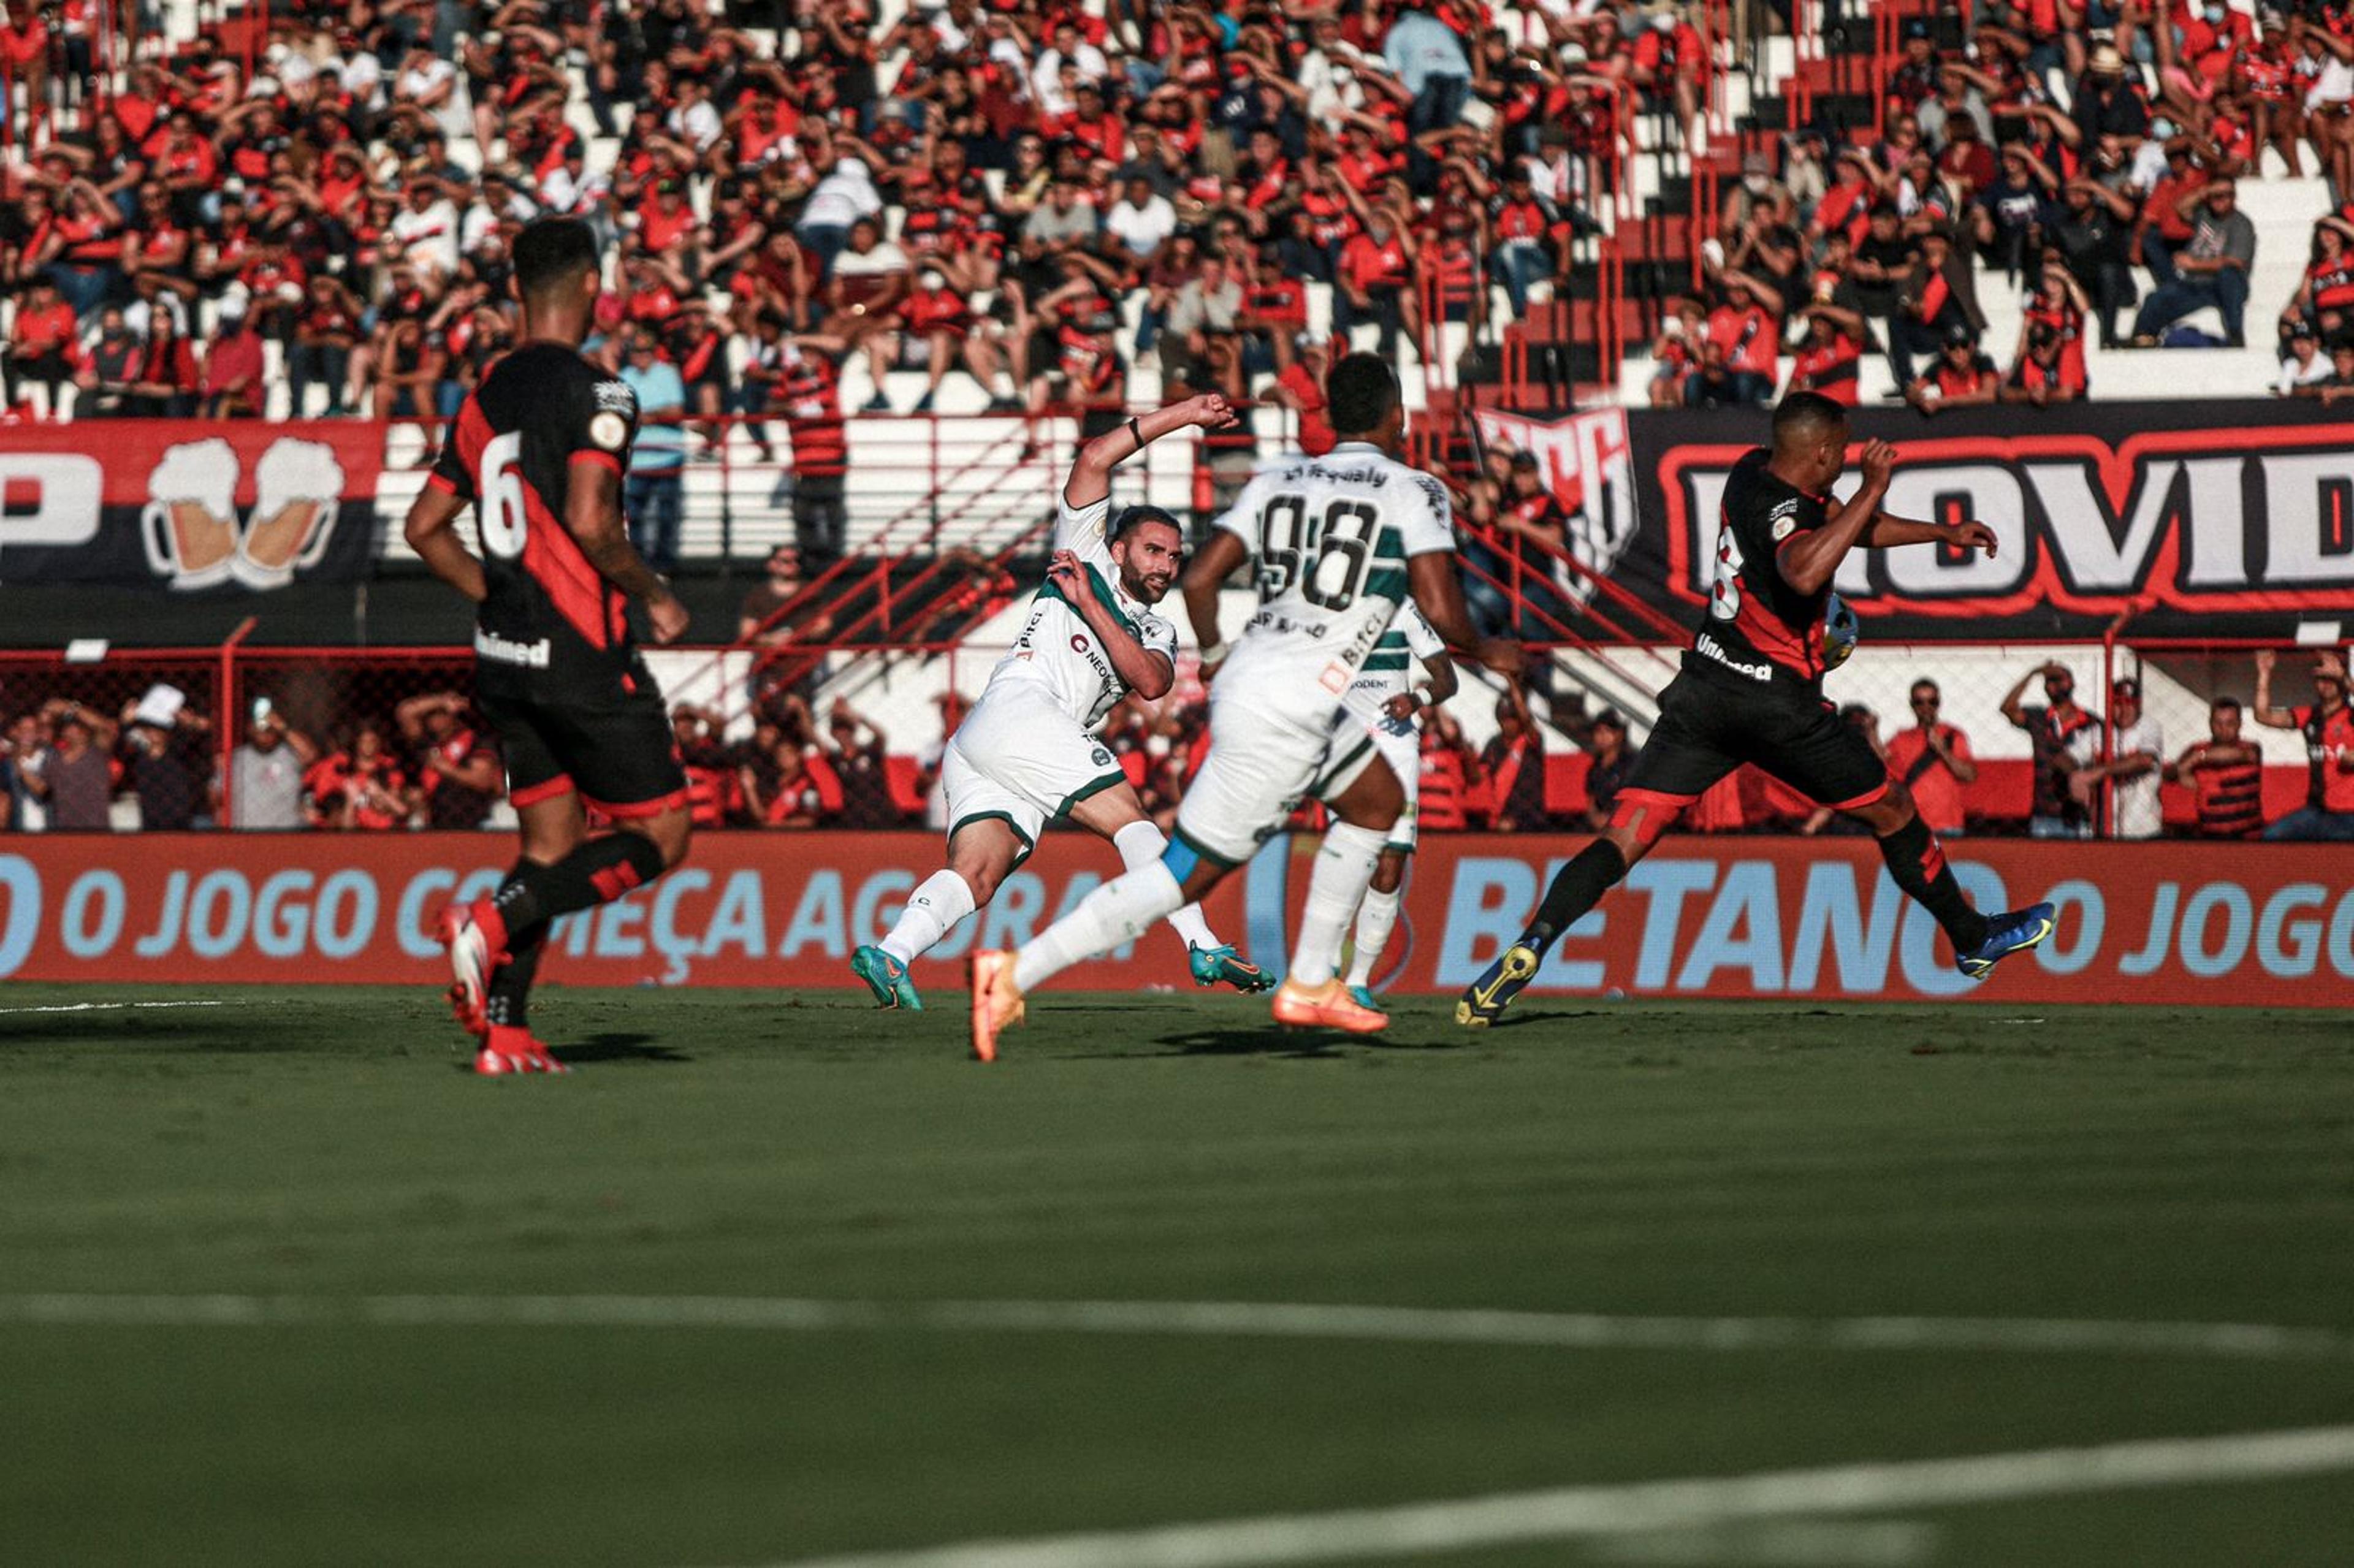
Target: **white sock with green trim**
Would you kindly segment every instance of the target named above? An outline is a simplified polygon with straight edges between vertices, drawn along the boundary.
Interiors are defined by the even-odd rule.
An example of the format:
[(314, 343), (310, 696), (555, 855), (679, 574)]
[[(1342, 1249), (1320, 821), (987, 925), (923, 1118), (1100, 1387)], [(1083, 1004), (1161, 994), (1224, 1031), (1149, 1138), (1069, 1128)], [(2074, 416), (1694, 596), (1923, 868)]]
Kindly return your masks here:
[(903, 965), (939, 942), (957, 923), (974, 912), (976, 906), (971, 889), (962, 877), (952, 870), (944, 869), (930, 875), (912, 892), (897, 922), (877, 946)]
[(1014, 986), (1026, 993), (1068, 967), (1131, 941), (1181, 907), (1184, 898), (1175, 876), (1157, 859), (1096, 888), (1073, 911), (1018, 950), (1014, 969)]
[[(1118, 831), (1112, 841), (1128, 871), (1134, 872), (1146, 865), (1160, 863), (1167, 846), (1167, 839), (1154, 823), (1140, 820)], [(1189, 948), (1209, 949), (1219, 945), (1197, 904), (1189, 904), (1171, 914), (1166, 920)]]
[(1372, 973), (1394, 928), (1401, 906), (1403, 888), (1385, 892), (1369, 887), (1359, 911), (1354, 930), (1355, 949), (1346, 982), (1352, 987), (1370, 987)]
[(1367, 891), (1387, 836), (1387, 829), (1369, 829), (1337, 821), (1327, 831), (1317, 853), (1288, 980), (1298, 987), (1320, 987), (1335, 977), (1342, 939)]

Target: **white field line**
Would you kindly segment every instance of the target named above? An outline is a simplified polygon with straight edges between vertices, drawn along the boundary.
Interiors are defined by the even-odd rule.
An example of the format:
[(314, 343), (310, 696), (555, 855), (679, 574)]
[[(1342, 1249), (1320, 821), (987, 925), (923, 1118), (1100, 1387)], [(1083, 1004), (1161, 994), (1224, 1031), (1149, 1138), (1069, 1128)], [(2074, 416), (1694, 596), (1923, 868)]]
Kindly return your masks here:
[(101, 1011), (224, 1007), (226, 1001), (217, 1000), (192, 1000), (188, 1001), (148, 1001), (105, 1002), (85, 1002), (0, 1008), (0, 1015), (57, 1013), (74, 1013)]
[(776, 1568), (1225, 1568), (1403, 1557), (1510, 1544), (1617, 1536), (1748, 1521), (1962, 1506), (2094, 1492), (2274, 1478), (2354, 1470), (2354, 1425), (2270, 1433), (2124, 1442), (2094, 1446), (1603, 1486), (1583, 1486), (1457, 1500), (1095, 1533), (968, 1542), (915, 1551), (793, 1560)]
[(469, 1327), (505, 1326), (816, 1332), (868, 1330), (1046, 1333), (1380, 1341), (1585, 1350), (1919, 1351), (2165, 1355), (2263, 1361), (2354, 1360), (2354, 1335), (2327, 1329), (2265, 1325), (2116, 1320), (1884, 1317), (1816, 1319), (1772, 1317), (1649, 1317), (1325, 1304), (1134, 1301), (916, 1301), (674, 1296), (317, 1296), (0, 1294), (0, 1322), (232, 1327), (295, 1324)]

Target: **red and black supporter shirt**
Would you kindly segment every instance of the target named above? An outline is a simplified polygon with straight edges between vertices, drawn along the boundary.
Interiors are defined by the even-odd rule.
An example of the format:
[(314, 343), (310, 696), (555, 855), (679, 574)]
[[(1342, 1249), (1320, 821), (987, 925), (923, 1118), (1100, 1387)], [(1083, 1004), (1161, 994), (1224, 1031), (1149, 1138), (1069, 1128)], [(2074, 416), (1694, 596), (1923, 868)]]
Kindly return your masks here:
[(2201, 745), (2186, 768), (2194, 794), (2200, 837), (2251, 840), (2259, 837), (2264, 825), (2262, 802), (2262, 766), (2260, 755), (2250, 747)]
[(463, 402), (451, 440), (435, 463), (429, 482), (474, 504), (488, 594), (478, 613), (477, 654), (483, 677), (501, 670), (597, 676), (627, 673), (633, 652), (622, 596), (597, 572), (563, 521), (575, 467), (590, 464), (625, 473), (637, 429), (638, 407), (632, 389), (565, 344), (534, 341), (499, 360)]
[(2333, 712), (2325, 712), (2317, 707), (2302, 707), (2292, 711), (2306, 743), (2310, 768), (2308, 803), (2312, 809), (2335, 813), (2354, 813), (2354, 774), (2342, 771), (2338, 765), (2339, 757), (2354, 752), (2354, 705), (2341, 705)]
[(1823, 625), (1829, 588), (1805, 594), (1787, 583), (1778, 566), (1779, 552), (1792, 538), (1822, 526), (1828, 519), (1827, 498), (1800, 491), (1769, 471), (1770, 450), (1757, 447), (1737, 461), (1724, 491), (1712, 595), (1691, 650), (1684, 655), (1683, 669), (1709, 679), (1819, 697), (1823, 670)]
[(1795, 356), (1790, 386), (1792, 389), (1815, 391), (1850, 408), (1858, 405), (1860, 394), (1859, 380), (1862, 345), (1854, 338), (1842, 331), (1835, 333), (1829, 344), (1808, 343)]

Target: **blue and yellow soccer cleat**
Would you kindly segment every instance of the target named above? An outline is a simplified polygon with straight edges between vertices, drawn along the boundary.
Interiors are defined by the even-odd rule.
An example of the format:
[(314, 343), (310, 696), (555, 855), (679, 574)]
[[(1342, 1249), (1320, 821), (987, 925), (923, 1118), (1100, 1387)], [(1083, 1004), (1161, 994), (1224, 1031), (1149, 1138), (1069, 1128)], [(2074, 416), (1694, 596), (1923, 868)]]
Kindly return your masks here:
[(1263, 970), (1241, 959), (1233, 945), (1223, 945), (1211, 948), (1189, 948), (1189, 968), (1195, 986), (1208, 989), (1223, 982), (1244, 993), (1257, 993), (1272, 989), (1276, 981)]
[(1464, 993), (1456, 1009), (1456, 1022), (1466, 1027), (1486, 1027), (1497, 1020), (1508, 1005), (1536, 975), (1543, 964), (1542, 954), (1524, 942), (1514, 942), (1493, 962)]
[(1957, 955), (1957, 969), (1971, 980), (1983, 980), (2001, 959), (2034, 948), (2047, 938), (2055, 928), (2055, 908), (2051, 903), (2039, 903), (2020, 910), (1990, 916), (1986, 939), (1969, 953)]
[(850, 963), (854, 973), (867, 985), (882, 1009), (924, 1010), (906, 966), (878, 947), (869, 945), (857, 948)]

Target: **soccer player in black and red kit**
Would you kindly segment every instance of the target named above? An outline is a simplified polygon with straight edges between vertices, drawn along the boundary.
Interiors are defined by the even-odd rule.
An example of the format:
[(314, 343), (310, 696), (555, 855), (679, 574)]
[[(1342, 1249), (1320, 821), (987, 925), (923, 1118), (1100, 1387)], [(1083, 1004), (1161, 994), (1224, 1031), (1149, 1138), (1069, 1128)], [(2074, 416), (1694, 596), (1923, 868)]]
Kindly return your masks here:
[[(632, 390), (579, 354), (601, 282), (594, 233), (578, 219), (542, 219), (526, 226), (512, 248), (514, 285), (525, 309), (525, 341), (494, 366), (470, 397), (405, 524), (408, 543), (434, 572), (478, 605), (476, 708), (499, 734), (523, 853), (493, 896), (443, 912), (440, 933), (452, 960), (451, 1002), (461, 1024), (483, 1041), (474, 1065), (484, 1075), (566, 1070), (529, 1032), (525, 1011), (549, 924), (562, 915), (618, 899), (682, 860), (690, 839), (686, 786), (659, 690), (634, 645), (625, 611), (630, 599), (643, 605), (655, 641), (671, 642), (686, 628), (686, 609), (630, 545), (619, 497), (638, 420)], [(454, 524), (471, 504), (477, 514), (480, 558), (461, 544)], [(616, 830), (591, 837), (585, 813), (593, 805)]]
[(2052, 905), (1987, 917), (1971, 907), (1907, 791), (1857, 730), (1840, 721), (1821, 694), (1827, 604), (1834, 574), (1849, 550), (1928, 543), (1994, 553), (1996, 535), (1979, 522), (1939, 526), (1882, 513), (1895, 450), (1875, 440), (1859, 454), (1864, 484), (1844, 503), (1828, 494), (1844, 467), (1849, 436), (1844, 408), (1823, 395), (1797, 392), (1785, 397), (1774, 416), (1772, 448), (1752, 450), (1735, 464), (1724, 493), (1712, 595), (1678, 677), (1661, 695), (1659, 718), (1617, 794), (1606, 830), (1555, 875), (1530, 927), (1463, 993), (1456, 1018), (1472, 1027), (1490, 1023), (1538, 971), (1546, 949), (1619, 882), (1702, 793), (1743, 763), (1752, 763), (1817, 801), (1868, 825), (1898, 886), (1932, 913), (1954, 945), (1961, 970), (1978, 979), (2003, 957), (2040, 944), (2054, 927)]

